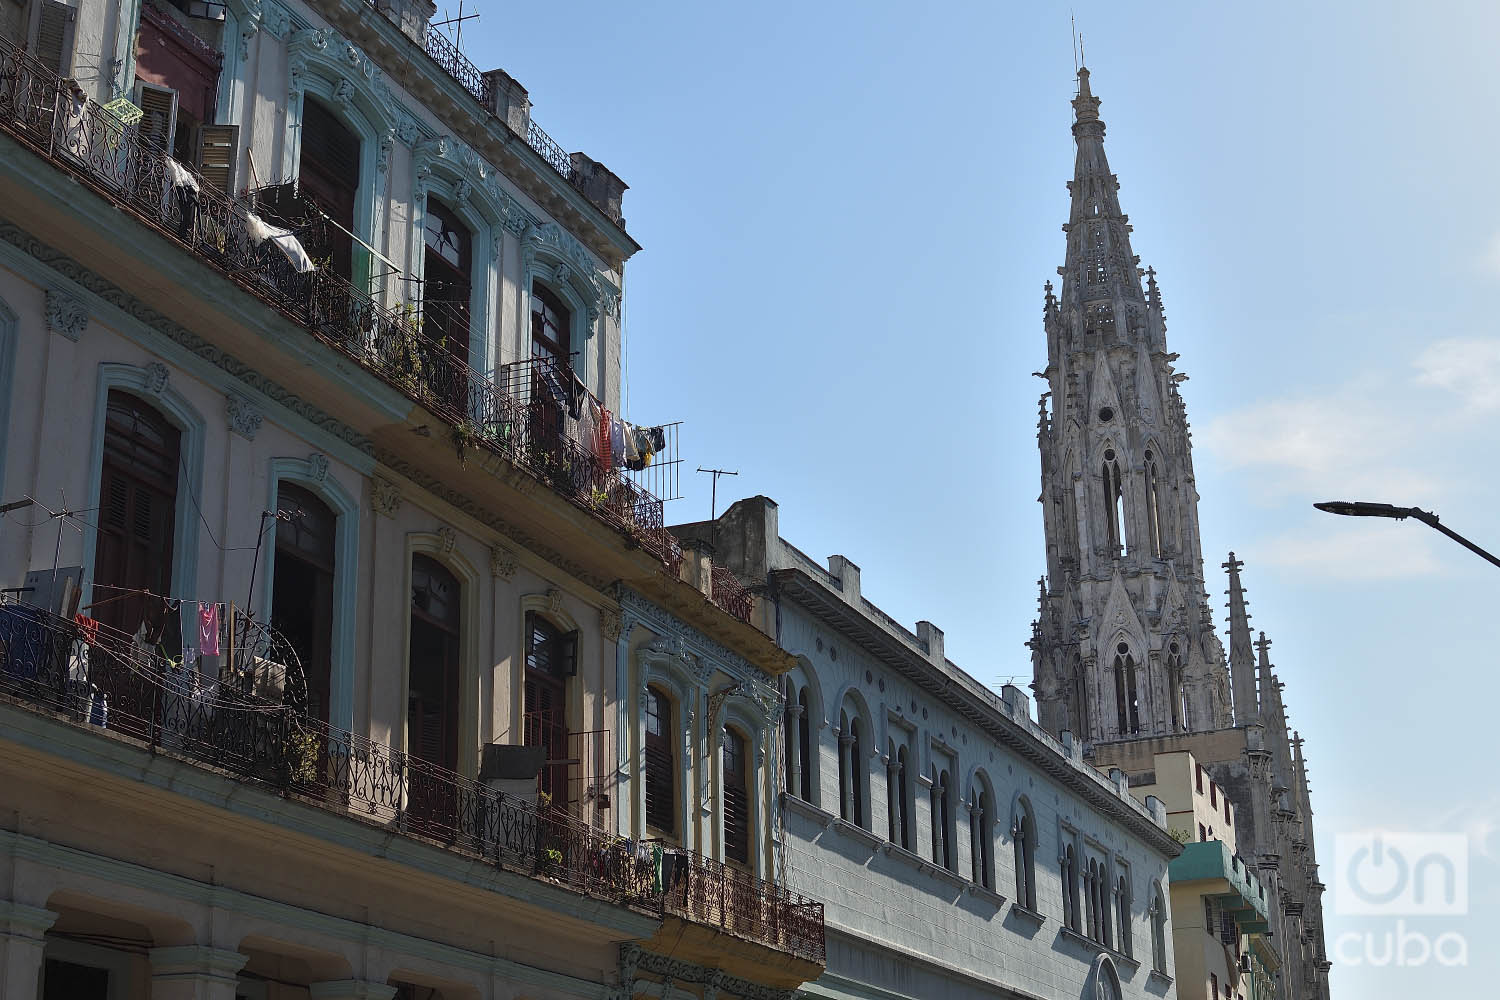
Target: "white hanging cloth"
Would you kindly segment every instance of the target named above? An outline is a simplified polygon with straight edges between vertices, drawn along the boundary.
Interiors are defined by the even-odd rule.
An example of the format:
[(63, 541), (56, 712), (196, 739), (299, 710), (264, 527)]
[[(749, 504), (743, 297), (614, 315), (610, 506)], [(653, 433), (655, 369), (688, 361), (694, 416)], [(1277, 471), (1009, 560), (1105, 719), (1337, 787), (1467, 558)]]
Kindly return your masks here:
[(299, 273), (308, 273), (314, 270), (315, 266), (298, 239), (289, 230), (268, 224), (252, 212), (246, 214), (247, 234), (254, 244), (259, 245), (269, 239), (283, 252)]

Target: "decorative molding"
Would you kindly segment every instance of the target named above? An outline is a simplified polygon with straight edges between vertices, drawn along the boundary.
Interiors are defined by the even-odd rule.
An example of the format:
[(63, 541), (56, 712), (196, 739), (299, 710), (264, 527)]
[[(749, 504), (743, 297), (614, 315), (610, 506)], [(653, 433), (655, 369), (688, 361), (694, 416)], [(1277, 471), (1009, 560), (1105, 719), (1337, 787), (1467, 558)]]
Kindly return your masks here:
[(549, 588), (546, 592), (545, 596), (548, 609), (552, 614), (557, 614), (561, 612), (563, 608), (563, 595), (560, 589), (556, 588)]
[(737, 654), (692, 626), (685, 623), (639, 594), (625, 587), (619, 587), (617, 593), (617, 599), (628, 620), (633, 617), (660, 635), (675, 635), (683, 644), (683, 648), (691, 650), (697, 657), (713, 659), (725, 673), (737, 678), (764, 675), (762, 671)]
[(145, 390), (152, 395), (159, 397), (165, 392), (169, 381), (170, 371), (165, 364), (159, 361), (153, 361), (144, 366), (145, 378)]
[(121, 288), (12, 223), (0, 223), (0, 238), (135, 320), (253, 389), (257, 395), (283, 407), (321, 430), (334, 436), (359, 452), (373, 454), (373, 444), (368, 438), (196, 334), (166, 317)]
[(747, 1000), (791, 1000), (796, 996), (797, 990), (766, 986), (749, 980), (729, 975), (720, 969), (710, 968), (676, 958), (659, 955), (646, 951), (637, 944), (623, 944), (621, 948), (618, 966), (621, 986), (618, 994), (628, 997), (638, 992), (637, 981), (640, 974), (645, 972), (666, 982), (705, 986), (705, 994), (729, 994)]
[(507, 230), (519, 237), (539, 223), (500, 185), (499, 172), (470, 146), (449, 134), (411, 142), (413, 153), (413, 201), (419, 203), (428, 195), (434, 175), (443, 176), (452, 186), (452, 195), (456, 207), (467, 203), (497, 229), (492, 250), (497, 260), (502, 246), (499, 230)]
[(402, 504), (402, 496), (398, 486), (385, 478), (375, 475), (371, 480), (371, 507), (375, 514), (393, 518)]
[(307, 461), (309, 473), (314, 480), (320, 484), (326, 481), (327, 475), (330, 465), (330, 459), (325, 455), (315, 452), (310, 454)]
[(262, 425), (264, 417), (262, 412), (251, 400), (236, 392), (232, 391), (226, 393), (226, 417), (230, 430), (248, 439), (253, 441)]
[(602, 312), (612, 316), (616, 314), (620, 289), (597, 268), (593, 258), (578, 240), (554, 222), (528, 225), (521, 235), (523, 268), (529, 272), (540, 274), (559, 285), (569, 287), (583, 302), (587, 313), (590, 336)]
[(518, 560), (515, 552), (501, 545), (492, 545), (490, 549), (489, 567), (492, 577), (508, 582), (513, 579), (518, 567)]
[(89, 321), (87, 306), (80, 300), (60, 290), (48, 289), (45, 294), (45, 316), (46, 324), (50, 332), (61, 335), (75, 342), (79, 340)]
[(609, 608), (601, 608), (599, 614), (601, 631), (606, 641), (617, 642), (622, 635), (623, 617), (620, 611)]
[[(528, 535), (477, 502), (470, 494), (457, 490), (393, 453), (377, 448), (374, 455), (381, 463), (412, 482), (426, 492), (534, 553), (557, 568), (598, 591), (605, 591), (611, 583), (539, 540)], [(528, 474), (518, 472), (513, 479), (505, 479), (511, 486), (528, 482), (539, 487), (537, 480)], [(502, 459), (497, 459), (501, 466), (486, 464), (486, 468), (503, 477), (502, 469), (512, 467)]]
[(457, 536), (456, 531), (452, 526), (444, 525), (438, 528), (436, 534), (439, 540), (441, 550), (444, 555), (451, 555), (456, 545)]

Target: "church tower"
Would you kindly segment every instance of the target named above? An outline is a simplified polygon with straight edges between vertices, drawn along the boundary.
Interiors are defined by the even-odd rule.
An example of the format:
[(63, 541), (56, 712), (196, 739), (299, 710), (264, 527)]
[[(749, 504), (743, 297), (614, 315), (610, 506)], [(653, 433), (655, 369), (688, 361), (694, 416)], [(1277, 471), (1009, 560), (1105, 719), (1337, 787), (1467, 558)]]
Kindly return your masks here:
[(1087, 68), (1081, 68), (1073, 107), (1076, 160), (1059, 296), (1047, 283), (1043, 313), (1048, 355), (1038, 434), (1047, 567), (1031, 642), (1040, 723), (1055, 734), (1067, 729), (1091, 743), (1233, 726), (1225, 653), (1213, 627), (1205, 589), (1188, 421), (1178, 385), (1184, 379), (1167, 348), (1165, 318), (1154, 271), (1140, 271), (1103, 145), (1105, 130)]

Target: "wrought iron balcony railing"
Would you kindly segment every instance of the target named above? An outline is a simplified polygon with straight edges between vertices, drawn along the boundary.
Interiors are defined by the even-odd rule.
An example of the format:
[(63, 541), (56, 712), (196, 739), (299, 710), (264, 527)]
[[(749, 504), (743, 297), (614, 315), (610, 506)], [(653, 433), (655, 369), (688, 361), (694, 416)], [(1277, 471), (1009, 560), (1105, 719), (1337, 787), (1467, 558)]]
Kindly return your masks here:
[[(592, 897), (680, 917), (821, 965), (825, 954), (823, 906), (755, 876), (681, 849), (627, 841), (588, 824), (562, 810), (542, 808), (385, 745), (322, 723), (274, 700), (256, 696), (231, 662), (211, 687), (200, 686), (179, 663), (100, 622), (64, 618), (26, 604), (0, 604), (0, 695), (84, 727), (97, 726), (163, 753), (289, 795), (336, 814), (431, 842), (504, 869), (555, 882)], [(241, 658), (258, 670), (265, 663), (252, 653), (270, 651), (240, 640)]]
[[(434, 63), (463, 87), (486, 112), (493, 114), (494, 104), (490, 82), (483, 72), (463, 54), (458, 45), (430, 22), (424, 26), (421, 48)], [(564, 179), (577, 184), (569, 154), (536, 123), (528, 120), (527, 134), (523, 138)], [(388, 19), (398, 21), (400, 15), (389, 0), (366, 0), (366, 4)]]
[[(252, 239), (247, 206), (199, 179), (197, 192), (174, 185), (166, 156), (132, 125), (127, 125), (5, 39), (0, 39), (0, 128), (185, 249), (449, 423), (460, 456), (469, 447), (490, 451), (529, 471), (581, 507), (634, 537), (642, 547), (669, 565), (676, 565), (681, 553), (664, 523), (663, 501), (560, 432), (542, 410), (553, 403), (534, 394), (520, 398), (464, 362), (439, 341), (423, 334), (416, 307), (386, 307), (326, 267), (300, 274), (272, 241)], [(531, 384), (535, 376), (570, 385), (571, 372), (541, 370), (558, 362), (533, 362), (521, 382)]]
[(754, 598), (741, 584), (732, 571), (726, 567), (713, 565), (711, 573), (711, 581), (712, 601), (721, 608), (741, 621), (749, 623), (754, 608)]
[(818, 964), (825, 963), (825, 929), (823, 904), (764, 881), (747, 872), (696, 854), (667, 846), (663, 883), (663, 911), (693, 923), (709, 926)]

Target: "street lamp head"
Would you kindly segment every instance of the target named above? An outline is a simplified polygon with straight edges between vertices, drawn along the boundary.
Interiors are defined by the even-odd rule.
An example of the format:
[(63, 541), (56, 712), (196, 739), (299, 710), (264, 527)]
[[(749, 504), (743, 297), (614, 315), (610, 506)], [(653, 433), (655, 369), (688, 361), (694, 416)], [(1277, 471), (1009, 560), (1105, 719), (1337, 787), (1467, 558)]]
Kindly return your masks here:
[(1339, 501), (1326, 501), (1313, 504), (1316, 509), (1329, 513), (1347, 516), (1367, 516), (1403, 519), (1411, 515), (1411, 508), (1404, 508), (1382, 503)]

